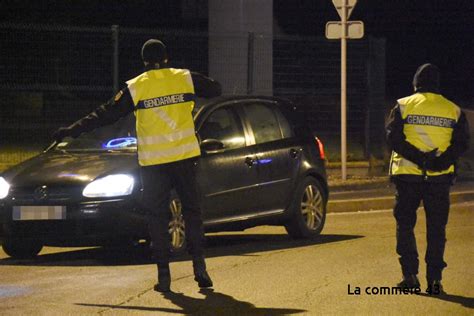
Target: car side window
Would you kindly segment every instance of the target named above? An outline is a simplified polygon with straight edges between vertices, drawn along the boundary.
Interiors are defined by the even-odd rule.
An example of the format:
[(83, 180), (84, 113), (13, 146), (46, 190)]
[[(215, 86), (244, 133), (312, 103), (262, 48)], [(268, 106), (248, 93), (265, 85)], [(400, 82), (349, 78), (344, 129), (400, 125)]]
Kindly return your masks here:
[(272, 108), (268, 106), (261, 104), (249, 104), (244, 107), (247, 119), (252, 128), (254, 135), (256, 144), (277, 140), (282, 138), (282, 133), (280, 129), (279, 121), (276, 114)]
[(212, 113), (203, 123), (199, 131), (200, 140), (211, 139), (217, 139), (223, 143), (225, 149), (230, 149), (239, 148), (245, 146), (245, 135), (242, 126), (235, 113), (229, 108), (220, 108)]

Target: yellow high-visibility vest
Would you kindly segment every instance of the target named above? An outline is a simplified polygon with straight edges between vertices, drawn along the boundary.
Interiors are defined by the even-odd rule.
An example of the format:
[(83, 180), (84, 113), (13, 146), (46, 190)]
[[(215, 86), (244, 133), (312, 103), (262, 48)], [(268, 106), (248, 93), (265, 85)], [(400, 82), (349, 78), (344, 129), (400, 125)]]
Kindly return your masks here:
[(178, 161), (200, 155), (200, 148), (196, 135), (192, 112), (194, 105), (194, 87), (189, 70), (181, 69), (166, 68), (148, 71), (126, 82), (135, 106), (138, 158), (140, 166), (148, 166)]
[[(453, 128), (459, 119), (461, 112), (459, 107), (439, 94), (431, 93), (416, 93), (412, 95), (398, 100), (401, 114), (404, 124), (403, 131), (408, 142), (424, 152), (428, 152), (437, 148), (437, 154), (438, 156), (446, 150), (450, 144)], [(406, 174), (411, 175), (422, 175), (422, 169), (412, 162), (404, 158), (396, 152), (392, 152), (390, 168), (390, 175), (397, 175)], [(454, 165), (451, 166), (445, 170), (439, 172), (427, 171), (427, 176), (434, 176), (452, 173), (454, 172)]]

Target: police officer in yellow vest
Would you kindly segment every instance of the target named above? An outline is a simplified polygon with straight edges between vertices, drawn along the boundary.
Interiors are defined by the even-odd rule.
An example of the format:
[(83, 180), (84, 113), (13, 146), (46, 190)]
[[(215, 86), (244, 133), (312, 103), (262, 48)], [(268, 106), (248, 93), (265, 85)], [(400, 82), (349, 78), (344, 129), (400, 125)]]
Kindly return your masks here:
[(394, 211), (396, 222), (397, 251), (403, 274), (403, 279), (397, 286), (413, 288), (421, 286), (417, 277), (419, 264), (414, 229), (416, 222), (416, 212), (422, 200), (425, 209), (427, 225), (427, 248), (425, 258), (426, 265), (427, 292), (434, 295), (443, 291), (441, 283), (443, 269), (447, 266), (443, 259), (446, 239), (445, 228), (447, 223), (449, 210), (449, 191), (455, 176), (455, 162), (467, 150), (469, 143), (469, 128), (465, 115), (458, 106), (441, 95), (439, 91), (439, 68), (431, 64), (424, 64), (417, 69), (413, 81), (415, 93), (410, 96), (400, 99), (391, 112), (386, 128), (387, 140), (392, 152), (390, 167), (390, 176), (396, 187), (396, 200)]
[(180, 197), (185, 224), (185, 232), (188, 249), (192, 256), (195, 279), (201, 288), (212, 287), (212, 282), (207, 272), (203, 251), (203, 228), (195, 175), (195, 166), (200, 153), (200, 147), (196, 136), (192, 113), (195, 95), (202, 97), (213, 97), (221, 94), (221, 87), (219, 83), (203, 75), (184, 69), (167, 68), (168, 59), (165, 45), (160, 40), (150, 39), (142, 46), (142, 57), (145, 67), (145, 72), (127, 82), (127, 87), (122, 90), (111, 100), (80, 120), (66, 128), (61, 128), (52, 136), (58, 141), (67, 136), (76, 137), (82, 133), (112, 123), (134, 111), (136, 118), (136, 125), (138, 156), (141, 172), (143, 191), (142, 206), (151, 214), (149, 226), (154, 255), (157, 261), (158, 271), (158, 282), (155, 286), (155, 290), (161, 292), (169, 292), (171, 280), (169, 265), (170, 237), (168, 233), (170, 192), (174, 187)]

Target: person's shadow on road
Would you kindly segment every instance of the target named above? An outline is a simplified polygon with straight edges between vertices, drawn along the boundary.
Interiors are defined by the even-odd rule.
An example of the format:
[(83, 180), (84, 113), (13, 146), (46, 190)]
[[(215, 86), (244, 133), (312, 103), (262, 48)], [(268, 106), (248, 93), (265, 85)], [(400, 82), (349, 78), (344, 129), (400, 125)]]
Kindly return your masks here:
[(433, 298), (442, 300), (446, 301), (460, 304), (465, 307), (472, 309), (474, 309), (474, 298), (448, 294), (431, 295), (424, 293), (420, 293), (421, 296)]
[(79, 303), (76, 305), (94, 307), (101, 307), (105, 308), (160, 312), (171, 314), (202, 315), (287, 315), (307, 312), (306, 310), (285, 308), (275, 308), (257, 307), (249, 302), (238, 300), (229, 295), (217, 292), (212, 289), (202, 289), (198, 292), (206, 296), (202, 299), (187, 296), (182, 293), (171, 292), (162, 294), (163, 297), (181, 309), (160, 307), (120, 305), (93, 304)]
[(307, 310), (282, 308), (259, 308), (249, 302), (241, 301), (237, 300), (231, 296), (222, 293), (216, 292), (212, 289), (201, 289), (200, 293), (204, 295), (204, 299), (198, 299), (184, 295), (183, 293), (176, 293), (172, 292), (164, 294), (163, 296), (174, 304), (181, 307), (183, 309), (183, 313), (187, 314), (210, 315), (260, 315), (285, 315), (305, 312)]

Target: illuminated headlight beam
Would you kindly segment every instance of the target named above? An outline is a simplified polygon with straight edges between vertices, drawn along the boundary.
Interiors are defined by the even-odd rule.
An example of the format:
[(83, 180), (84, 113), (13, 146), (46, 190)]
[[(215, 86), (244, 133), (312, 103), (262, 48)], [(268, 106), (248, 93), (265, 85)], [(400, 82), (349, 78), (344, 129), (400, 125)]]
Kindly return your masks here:
[(124, 174), (118, 174), (114, 175), (110, 175), (103, 178), (98, 179), (90, 183), (84, 188), (83, 192), (83, 196), (88, 197), (110, 197), (130, 195), (132, 193), (134, 185), (134, 179), (132, 176)]
[(10, 186), (8, 182), (2, 177), (0, 177), (0, 199), (3, 199), (7, 197), (9, 192)]

